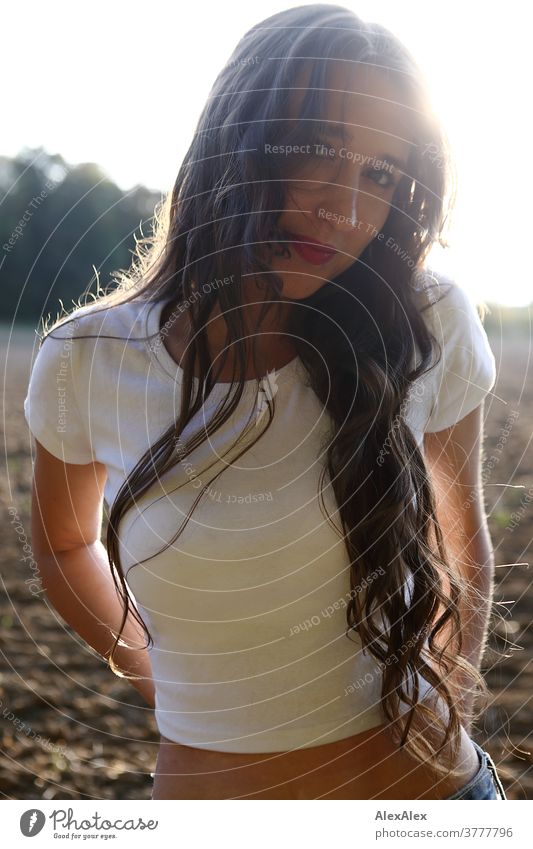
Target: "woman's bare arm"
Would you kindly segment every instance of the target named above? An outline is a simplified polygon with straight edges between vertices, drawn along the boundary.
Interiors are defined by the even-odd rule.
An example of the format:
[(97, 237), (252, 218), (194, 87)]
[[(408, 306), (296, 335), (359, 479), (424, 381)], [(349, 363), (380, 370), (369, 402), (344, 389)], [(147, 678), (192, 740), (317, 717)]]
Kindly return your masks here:
[[(103, 491), (107, 475), (105, 467), (99, 463), (82, 465), (63, 463), (37, 442), (32, 493), (32, 544), (43, 587), (51, 603), (62, 617), (98, 654), (107, 659), (122, 621), (123, 608), (113, 581), (105, 547), (100, 540), (103, 510)], [(154, 687), (150, 663), (142, 629), (130, 613), (122, 637), (127, 645), (140, 647), (135, 649), (118, 646), (114, 656), (118, 666), (124, 673), (142, 676), (142, 680), (132, 680), (131, 684), (140, 692), (150, 706), (154, 708)]]
[[(424, 449), (437, 499), (437, 514), (448, 554), (467, 580), (470, 591), (461, 604), (463, 628), (463, 654), (476, 668), (480, 669), (487, 642), (494, 587), (494, 554), (485, 511), (481, 473), (483, 426), (483, 403), (455, 425), (443, 431), (424, 434)], [(448, 635), (444, 629), (439, 636), (442, 643)], [(465, 695), (465, 704), (470, 708), (470, 700)]]

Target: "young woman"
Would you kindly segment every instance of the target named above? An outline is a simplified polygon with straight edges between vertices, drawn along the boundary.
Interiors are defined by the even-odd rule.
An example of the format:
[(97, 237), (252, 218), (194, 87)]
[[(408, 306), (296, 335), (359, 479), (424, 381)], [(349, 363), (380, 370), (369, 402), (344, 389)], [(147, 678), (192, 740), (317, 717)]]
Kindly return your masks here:
[[(480, 483), (483, 400), (495, 382), (495, 361), (478, 313), (459, 285), (427, 269), (427, 252), (441, 236), (452, 201), (453, 176), (446, 138), (429, 104), (421, 73), (406, 49), (382, 26), (365, 23), (344, 7), (318, 4), (296, 7), (272, 16), (245, 33), (215, 83), (173, 188), (158, 214), (150, 251), (139, 250), (133, 269), (118, 274), (119, 287), (50, 328), (35, 363), (24, 410), (37, 443), (32, 534), (48, 597), (70, 624), (146, 697), (161, 733), (152, 798), (348, 798), (353, 799), (506, 798), (490, 757), (470, 736), (476, 696), (488, 694), (480, 669), (490, 609), (493, 559)], [(100, 541), (103, 499), (110, 508), (106, 547)], [(58, 373), (63, 411), (58, 421)]]

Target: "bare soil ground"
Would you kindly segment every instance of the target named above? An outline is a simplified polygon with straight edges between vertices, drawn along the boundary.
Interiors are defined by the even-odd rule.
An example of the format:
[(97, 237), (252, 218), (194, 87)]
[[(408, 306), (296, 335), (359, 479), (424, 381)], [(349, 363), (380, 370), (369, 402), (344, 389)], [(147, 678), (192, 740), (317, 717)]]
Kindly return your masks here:
[[(0, 797), (6, 799), (150, 799), (158, 736), (153, 714), (133, 688), (114, 676), (100, 658), (63, 622), (43, 596), (31, 592), (33, 573), (23, 558), (24, 532), (30, 541), (31, 456), (29, 434), (23, 413), (33, 345), (33, 331), (19, 330), (10, 338), (6, 328), (0, 330), (0, 361), (3, 365), (5, 409), (2, 424), (6, 446), (0, 478), (3, 529), (0, 581)], [(533, 379), (529, 337), (510, 333), (502, 339), (490, 339), (499, 367), (499, 380), (487, 404), (484, 474), (487, 510), (497, 563), (494, 613), (484, 667), (493, 701), (475, 726), (473, 736), (496, 760), (509, 799), (533, 799), (533, 735), (532, 731), (533, 647), (530, 552), (533, 511)]]

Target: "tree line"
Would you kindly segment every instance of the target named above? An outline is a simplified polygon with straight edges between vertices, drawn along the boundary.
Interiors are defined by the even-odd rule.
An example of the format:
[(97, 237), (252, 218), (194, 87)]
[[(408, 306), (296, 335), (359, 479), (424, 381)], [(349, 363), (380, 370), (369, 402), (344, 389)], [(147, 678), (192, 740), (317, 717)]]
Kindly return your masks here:
[(69, 164), (58, 154), (50, 155), (42, 148), (24, 148), (14, 157), (0, 156), (0, 321), (36, 325), (41, 316), (62, 314), (64, 307), (68, 312), (86, 293), (113, 288), (112, 270), (130, 267), (136, 240), (150, 235), (155, 208), (163, 195), (139, 184), (124, 193), (96, 163)]

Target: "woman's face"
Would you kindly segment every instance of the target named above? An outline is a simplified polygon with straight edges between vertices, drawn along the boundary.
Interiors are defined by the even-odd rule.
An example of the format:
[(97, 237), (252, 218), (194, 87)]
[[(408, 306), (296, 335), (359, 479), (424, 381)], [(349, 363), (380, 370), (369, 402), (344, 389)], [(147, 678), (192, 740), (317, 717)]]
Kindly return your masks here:
[[(355, 66), (340, 61), (331, 76), (325, 115), (316, 115), (326, 123), (318, 148), (315, 121), (304, 121), (300, 127), (300, 148), (294, 151), (269, 150), (285, 163), (287, 197), (284, 210), (277, 223), (287, 236), (298, 236), (305, 240), (315, 240), (332, 248), (329, 252), (288, 243), (290, 258), (283, 250), (284, 244), (272, 244), (273, 251), (266, 254), (269, 266), (283, 279), (283, 297), (296, 300), (308, 297), (353, 264), (373, 239), (378, 237), (390, 211), (395, 190), (402, 176), (408, 173), (407, 163), (413, 142), (412, 131), (415, 115), (402, 103), (398, 86), (375, 66)], [(292, 114), (297, 117), (299, 105), (304, 96), (306, 74), (291, 93)], [(340, 128), (344, 129), (345, 140), (337, 136)], [(304, 143), (308, 126), (308, 144)]]

